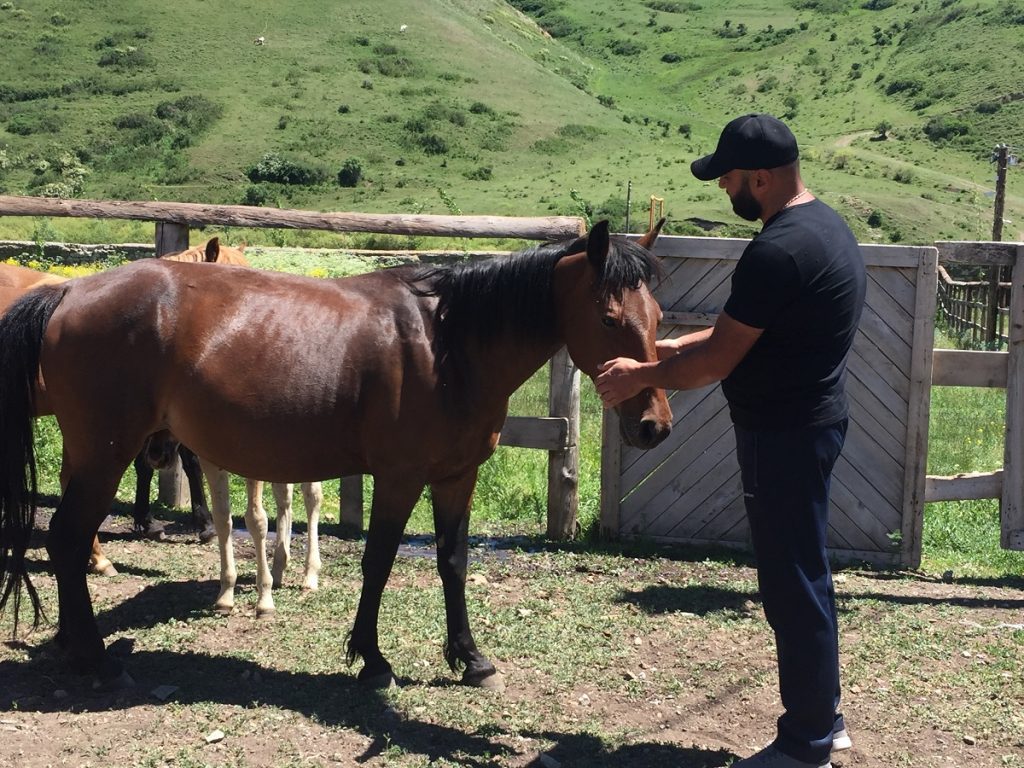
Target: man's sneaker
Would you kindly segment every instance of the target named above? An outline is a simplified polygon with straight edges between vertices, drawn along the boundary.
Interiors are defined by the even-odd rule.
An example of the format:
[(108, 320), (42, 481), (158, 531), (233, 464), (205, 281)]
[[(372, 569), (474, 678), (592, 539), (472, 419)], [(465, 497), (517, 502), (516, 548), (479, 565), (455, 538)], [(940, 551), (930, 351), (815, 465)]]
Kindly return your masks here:
[(832, 768), (831, 762), (827, 760), (822, 763), (800, 761), (781, 752), (775, 746), (771, 745), (752, 756), (731, 764), (731, 768)]
[(840, 751), (852, 748), (852, 740), (845, 728), (835, 731), (833, 735), (832, 751)]

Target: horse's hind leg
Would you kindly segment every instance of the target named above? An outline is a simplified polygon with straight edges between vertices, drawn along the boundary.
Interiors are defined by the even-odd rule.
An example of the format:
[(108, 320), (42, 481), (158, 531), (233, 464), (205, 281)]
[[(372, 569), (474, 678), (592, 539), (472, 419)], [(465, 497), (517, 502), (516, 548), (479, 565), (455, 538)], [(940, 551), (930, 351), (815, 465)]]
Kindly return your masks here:
[(120, 663), (107, 654), (96, 622), (86, 581), (86, 564), (89, 558), (90, 542), (108, 511), (124, 468), (114, 472), (107, 468), (88, 467), (69, 479), (50, 524), (46, 545), (56, 579), (58, 590), (59, 616), (56, 642), (66, 653), (73, 668), (97, 674), (105, 684), (119, 686), (131, 684)]
[(183, 471), (188, 481), (191, 501), (192, 517), (192, 523), (199, 535), (200, 542), (204, 544), (215, 538), (216, 532), (206, 500), (201, 467), (198, 456), (184, 445), (179, 445), (178, 452), (181, 459)]
[(262, 481), (246, 480), (248, 500), (245, 516), (246, 527), (253, 540), (255, 550), (257, 598), (256, 617), (267, 617), (273, 614), (275, 610), (272, 594), (272, 575), (268, 564), (266, 546), (268, 530), (268, 521), (262, 501)]
[(133, 506), (133, 528), (138, 533), (148, 535), (153, 532), (154, 522), (150, 507), (150, 494), (154, 470), (146, 455), (146, 447), (136, 456), (133, 462), (136, 474), (136, 485), (135, 498)]
[[(103, 551), (98, 538), (98, 534), (93, 534), (90, 553), (87, 566), (87, 573), (109, 576), (117, 575), (118, 571)], [(70, 480), (70, 472), (67, 457), (66, 448), (62, 448), (62, 461), (59, 480), (62, 494), (66, 491)]]
[(234, 589), (237, 579), (237, 573), (234, 561), (228, 474), (216, 466), (200, 458), (200, 463), (210, 489), (213, 524), (216, 530), (221, 565), (219, 593), (214, 605), (215, 610), (224, 614), (230, 613), (234, 606)]
[(466, 604), (465, 589), (468, 558), (468, 529), (470, 505), (477, 475), (476, 469), (463, 475), (441, 482), (435, 483), (431, 486), (437, 549), (437, 567), (442, 583), (446, 609), (447, 635), (445, 647), (445, 658), (454, 672), (464, 663), (463, 683), (485, 687), (499, 688), (504, 685), (494, 666), (477, 648), (470, 629)]
[(272, 489), (275, 501), (276, 513), (276, 539), (274, 548), (272, 568), (272, 588), (279, 588), (283, 583), (283, 577), (290, 561), (290, 554), (292, 523), (293, 485), (285, 483), (272, 483)]
[(401, 478), (375, 476), (373, 500), (369, 528), (362, 561), (363, 585), (355, 622), (349, 640), (347, 657), (350, 664), (358, 656), (363, 658), (364, 666), (357, 678), (365, 685), (378, 688), (391, 686), (394, 681), (392, 668), (380, 651), (378, 641), (378, 621), (382, 593), (391, 571), (403, 531), (413, 507), (422, 491), (423, 484)]
[(303, 585), (304, 589), (317, 590), (319, 575), (321, 568), (318, 531), (319, 518), (323, 503), (322, 483), (318, 482), (302, 483), (304, 502), (307, 514), (307, 538), (305, 572)]

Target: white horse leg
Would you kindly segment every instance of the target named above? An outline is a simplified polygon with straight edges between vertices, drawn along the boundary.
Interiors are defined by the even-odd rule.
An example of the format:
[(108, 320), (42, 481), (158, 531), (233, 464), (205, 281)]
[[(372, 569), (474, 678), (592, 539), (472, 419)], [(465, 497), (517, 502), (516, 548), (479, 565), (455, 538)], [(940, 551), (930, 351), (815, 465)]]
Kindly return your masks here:
[(305, 572), (303, 588), (310, 590), (317, 590), (319, 573), (321, 569), (321, 563), (318, 540), (318, 525), (323, 499), (322, 484), (318, 482), (301, 484), (307, 516), (307, 539)]
[(262, 481), (246, 479), (248, 500), (245, 517), (245, 523), (255, 546), (257, 599), (256, 614), (258, 618), (274, 614), (275, 608), (271, 594), (272, 578), (267, 558), (266, 545), (268, 526), (267, 516), (262, 503)]
[(279, 483), (272, 484), (276, 510), (276, 522), (277, 538), (273, 558), (273, 587), (278, 588), (282, 585), (284, 573), (289, 564), (292, 526), (292, 506), (293, 488), (291, 484)]
[(210, 489), (211, 507), (211, 514), (216, 531), (220, 558), (220, 591), (214, 606), (219, 613), (230, 613), (234, 606), (234, 591), (237, 575), (233, 554), (232, 527), (229, 491), (229, 478), (227, 473), (200, 457), (200, 464)]

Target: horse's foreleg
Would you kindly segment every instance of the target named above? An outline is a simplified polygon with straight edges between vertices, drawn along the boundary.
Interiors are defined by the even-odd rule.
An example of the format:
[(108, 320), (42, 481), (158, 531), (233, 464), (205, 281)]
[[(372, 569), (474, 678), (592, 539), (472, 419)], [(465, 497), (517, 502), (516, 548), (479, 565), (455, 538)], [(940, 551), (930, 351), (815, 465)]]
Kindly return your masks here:
[(476, 469), (458, 477), (431, 485), (437, 552), (437, 567), (442, 583), (446, 609), (447, 635), (445, 646), (445, 658), (454, 672), (464, 665), (463, 683), (485, 687), (502, 687), (501, 678), (493, 664), (477, 649), (469, 625), (465, 594), (465, 587), (468, 557), (468, 529), (470, 505), (477, 476)]
[(257, 598), (256, 617), (267, 617), (276, 612), (271, 591), (273, 582), (268, 562), (266, 545), (268, 530), (268, 521), (262, 501), (262, 481), (246, 479), (246, 483), (248, 499), (245, 516), (246, 527), (253, 540), (255, 550)]
[(365, 685), (378, 688), (391, 686), (394, 681), (392, 668), (380, 651), (378, 641), (378, 625), (380, 604), (384, 587), (389, 577), (404, 528), (414, 505), (422, 491), (423, 485), (407, 478), (375, 476), (371, 517), (362, 562), (363, 585), (355, 622), (349, 639), (347, 657), (350, 664), (359, 656), (364, 660), (364, 666), (357, 678)]
[(292, 526), (292, 513), (293, 485), (284, 483), (273, 483), (272, 488), (275, 501), (276, 513), (276, 540), (274, 550), (272, 568), (272, 580), (274, 589), (280, 587), (283, 582), (283, 576), (290, 561), (290, 553)]
[(321, 563), (319, 548), (318, 529), (319, 518), (323, 502), (322, 484), (318, 482), (301, 484), (307, 516), (307, 538), (305, 571), (303, 589), (317, 590)]
[(85, 672), (97, 674), (104, 685), (118, 687), (130, 685), (132, 681), (124, 672), (122, 664), (107, 654), (96, 622), (86, 581), (86, 566), (89, 559), (90, 540), (95, 541), (95, 534), (113, 499), (121, 472), (104, 474), (102, 470), (82, 471), (83, 480), (71, 477), (49, 525), (46, 547), (57, 582), (59, 614), (56, 642), (67, 655), (72, 668)]
[(234, 605), (234, 589), (237, 577), (233, 554), (232, 527), (229, 491), (229, 480), (227, 472), (200, 458), (200, 464), (210, 489), (213, 524), (216, 530), (220, 559), (220, 580), (219, 593), (213, 608), (221, 613), (231, 613)]
[(198, 457), (184, 445), (179, 445), (178, 450), (184, 472), (188, 481), (191, 502), (192, 516), (192, 523), (199, 536), (200, 542), (205, 544), (210, 541), (217, 535), (206, 500), (202, 471)]

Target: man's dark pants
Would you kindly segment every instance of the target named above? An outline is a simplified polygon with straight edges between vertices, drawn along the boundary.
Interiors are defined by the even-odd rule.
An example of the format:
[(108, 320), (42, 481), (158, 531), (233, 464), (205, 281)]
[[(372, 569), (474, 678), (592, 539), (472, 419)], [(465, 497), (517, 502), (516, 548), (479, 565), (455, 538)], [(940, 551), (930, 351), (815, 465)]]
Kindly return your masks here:
[(833, 733), (844, 726), (837, 710), (839, 699), (838, 638), (834, 590), (825, 548), (831, 473), (844, 443), (848, 421), (844, 419), (834, 425), (787, 430), (750, 430), (734, 426), (745, 501), (757, 565), (759, 587), (766, 618), (776, 634), (781, 699), (786, 712), (779, 719), (775, 747), (798, 760), (818, 764), (828, 761)]

